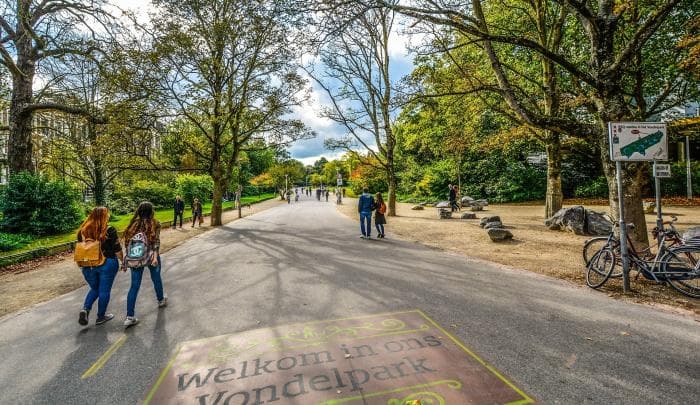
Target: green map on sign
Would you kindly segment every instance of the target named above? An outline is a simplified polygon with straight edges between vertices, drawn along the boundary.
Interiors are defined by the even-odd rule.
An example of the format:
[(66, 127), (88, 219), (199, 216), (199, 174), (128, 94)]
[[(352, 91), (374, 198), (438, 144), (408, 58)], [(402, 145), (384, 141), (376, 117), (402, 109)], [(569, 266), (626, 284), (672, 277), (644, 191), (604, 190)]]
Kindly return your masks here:
[(620, 149), (622, 155), (628, 158), (630, 158), (635, 152), (645, 156), (646, 150), (658, 144), (663, 138), (663, 131), (658, 131), (653, 133), (639, 139), (625, 146)]

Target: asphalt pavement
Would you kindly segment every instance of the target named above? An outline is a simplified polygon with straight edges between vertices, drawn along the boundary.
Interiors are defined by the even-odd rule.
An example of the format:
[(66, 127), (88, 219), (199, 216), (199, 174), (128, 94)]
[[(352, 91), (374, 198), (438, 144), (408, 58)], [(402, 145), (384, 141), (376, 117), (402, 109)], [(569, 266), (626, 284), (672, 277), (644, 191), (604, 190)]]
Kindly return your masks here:
[[(0, 404), (133, 404), (142, 401), (181, 342), (284, 324), (414, 309), (422, 310), (540, 403), (659, 404), (696, 404), (700, 395), (700, 323), (691, 317), (615, 300), (601, 293), (555, 279), (506, 268), (392, 238), (390, 217), (385, 240), (361, 240), (358, 224), (336, 212), (333, 202), (318, 202), (309, 198), (298, 203), (284, 204), (198, 236), (163, 255), (163, 279), (170, 306), (158, 310), (149, 276), (144, 276), (136, 312), (142, 323), (126, 331), (122, 328), (130, 277), (120, 272), (113, 288), (109, 310), (117, 317), (105, 325), (94, 326), (94, 314), (87, 329), (76, 323), (86, 287), (0, 320)], [(74, 277), (82, 277), (77, 267)]]

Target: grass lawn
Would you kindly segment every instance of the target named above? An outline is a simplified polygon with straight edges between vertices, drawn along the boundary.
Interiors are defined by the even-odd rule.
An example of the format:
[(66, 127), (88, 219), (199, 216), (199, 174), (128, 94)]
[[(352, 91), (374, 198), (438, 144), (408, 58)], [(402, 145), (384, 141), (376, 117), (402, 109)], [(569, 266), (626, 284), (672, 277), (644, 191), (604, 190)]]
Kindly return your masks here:
[[(70, 242), (76, 240), (77, 228), (75, 230), (68, 233), (39, 238), (20, 248), (11, 251), (1, 252), (0, 257), (7, 256), (32, 250), (38, 248), (52, 246)], [(131, 215), (113, 216), (110, 224), (120, 232), (124, 230), (131, 219)], [(255, 203), (276, 197), (276, 193), (266, 193), (259, 196), (246, 196), (241, 198), (243, 204), (250, 204)], [(156, 219), (162, 222), (173, 221), (173, 208), (161, 209), (156, 211)], [(211, 211), (211, 203), (207, 203), (203, 204), (203, 215), (209, 215)], [(233, 206), (233, 202), (223, 202), (223, 208), (225, 209)], [(191, 218), (191, 214), (188, 207), (186, 207), (184, 218)]]

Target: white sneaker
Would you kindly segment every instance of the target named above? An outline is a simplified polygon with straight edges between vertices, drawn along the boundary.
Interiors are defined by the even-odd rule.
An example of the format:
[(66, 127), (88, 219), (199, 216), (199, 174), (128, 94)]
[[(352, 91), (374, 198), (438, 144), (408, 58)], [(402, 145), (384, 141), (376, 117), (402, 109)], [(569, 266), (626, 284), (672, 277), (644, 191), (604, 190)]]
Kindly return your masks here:
[(126, 317), (124, 324), (125, 328), (128, 328), (139, 323), (139, 322), (138, 318), (134, 317)]
[(158, 306), (159, 308), (163, 308), (167, 306), (168, 299), (166, 295), (165, 297), (164, 295), (163, 300), (162, 300), (158, 302)]

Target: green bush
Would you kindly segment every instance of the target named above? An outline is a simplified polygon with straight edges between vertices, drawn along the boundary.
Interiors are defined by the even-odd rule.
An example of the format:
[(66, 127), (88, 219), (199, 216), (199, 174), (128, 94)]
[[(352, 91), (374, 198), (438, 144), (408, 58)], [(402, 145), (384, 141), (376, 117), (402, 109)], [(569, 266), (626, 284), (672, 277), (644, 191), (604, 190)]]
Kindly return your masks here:
[[(671, 168), (672, 178), (662, 178), (661, 181), (662, 196), (666, 197), (673, 196), (687, 196), (687, 171), (686, 162), (675, 162), (671, 164)], [(696, 196), (700, 194), (700, 162), (691, 162), (691, 170), (693, 194)], [(652, 174), (650, 168), (650, 177)]]
[(599, 176), (599, 177), (579, 186), (575, 188), (574, 195), (581, 198), (607, 198), (609, 193), (607, 180), (605, 176)]
[(108, 201), (107, 205), (110, 210), (113, 214), (120, 215), (127, 215), (133, 213), (135, 210), (137, 203), (132, 200), (128, 197), (124, 196), (112, 196)]
[(191, 205), (195, 198), (197, 198), (203, 203), (210, 200), (213, 190), (213, 182), (210, 176), (206, 175), (197, 175), (185, 174), (177, 177), (176, 182), (177, 194), (181, 196), (187, 207)]
[(148, 201), (152, 203), (155, 208), (164, 208), (171, 207), (175, 198), (175, 190), (167, 184), (162, 184), (155, 181), (147, 180), (135, 181), (131, 186), (126, 187), (125, 194), (134, 205), (135, 206), (144, 201)]
[(528, 164), (523, 162), (508, 162), (506, 170), (502, 172), (495, 182), (486, 186), (488, 198), (496, 202), (514, 202), (538, 200), (545, 198), (546, 188), (546, 169)]
[(22, 172), (11, 176), (8, 185), (4, 188), (0, 197), (0, 210), (3, 214), (3, 218), (0, 224), (0, 228), (4, 231), (12, 233), (22, 233), (36, 235), (47, 235), (61, 233), (72, 230), (79, 222), (82, 217), (80, 206), (80, 195), (74, 187), (62, 181), (51, 181), (46, 177), (26, 172)]
[(18, 249), (32, 242), (33, 238), (31, 235), (21, 234), (0, 233), (0, 251), (9, 251), (13, 250)]

